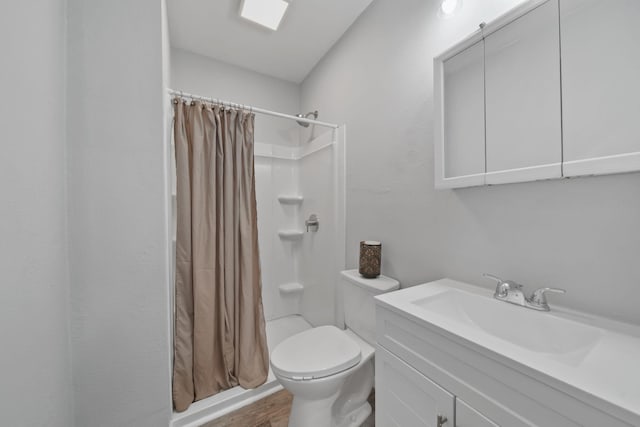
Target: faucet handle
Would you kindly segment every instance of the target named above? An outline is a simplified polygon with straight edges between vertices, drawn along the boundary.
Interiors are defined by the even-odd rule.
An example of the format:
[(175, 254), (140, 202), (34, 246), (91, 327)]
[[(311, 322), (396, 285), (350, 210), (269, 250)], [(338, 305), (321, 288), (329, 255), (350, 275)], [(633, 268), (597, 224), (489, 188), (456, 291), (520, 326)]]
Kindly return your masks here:
[(482, 273), (482, 276), (486, 278), (491, 279), (495, 281), (499, 284), (503, 283), (505, 281), (499, 277), (496, 276), (488, 273)]
[(544, 308), (548, 310), (548, 306), (546, 297), (545, 293), (555, 293), (562, 294), (566, 293), (566, 290), (558, 288), (554, 288), (544, 287), (545, 288), (540, 288), (534, 291), (530, 299), (530, 304), (538, 306)]
[(496, 289), (493, 295), (497, 298), (506, 298), (510, 291), (520, 290), (523, 286), (514, 281), (510, 280), (504, 280), (496, 276), (487, 273), (483, 273), (484, 277), (497, 281)]
[(506, 284), (509, 289), (522, 289), (523, 287), (522, 285), (514, 281), (510, 280), (504, 280), (499, 277), (487, 273), (483, 273), (482, 276), (493, 280), (496, 281), (498, 286), (504, 285)]
[(309, 232), (310, 227), (314, 228), (311, 231), (317, 232), (319, 228), (319, 220), (316, 214), (311, 214), (307, 220), (305, 221), (306, 231)]

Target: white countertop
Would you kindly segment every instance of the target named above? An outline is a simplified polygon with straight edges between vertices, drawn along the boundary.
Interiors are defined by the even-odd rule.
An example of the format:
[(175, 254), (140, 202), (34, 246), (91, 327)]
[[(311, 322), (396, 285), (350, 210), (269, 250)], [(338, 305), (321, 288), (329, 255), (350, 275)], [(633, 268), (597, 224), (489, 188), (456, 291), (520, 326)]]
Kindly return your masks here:
[[(377, 304), (417, 321), (426, 322), (465, 340), (586, 393), (602, 401), (640, 417), (640, 327), (578, 312), (552, 307), (550, 312), (540, 312), (494, 299), (492, 290), (447, 279), (436, 281), (377, 296)], [(572, 352), (557, 354), (535, 351), (493, 335), (454, 313), (445, 314), (425, 309), (413, 302), (443, 293), (453, 289), (466, 292), (489, 299), (499, 305), (495, 305), (497, 315), (508, 317), (509, 310), (526, 310), (532, 314), (527, 318), (535, 320), (537, 316), (549, 316), (540, 321), (552, 325), (555, 319), (562, 319), (588, 326), (589, 333), (594, 333), (597, 338), (593, 344)], [(511, 325), (517, 332), (518, 324)]]

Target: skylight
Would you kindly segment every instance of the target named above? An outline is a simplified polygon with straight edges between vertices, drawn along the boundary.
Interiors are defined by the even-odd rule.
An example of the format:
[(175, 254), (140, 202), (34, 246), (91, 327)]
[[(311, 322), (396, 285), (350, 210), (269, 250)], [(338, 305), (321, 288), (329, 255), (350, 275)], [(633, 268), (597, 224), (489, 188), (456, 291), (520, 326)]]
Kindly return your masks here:
[(274, 31), (278, 29), (280, 23), (286, 11), (289, 4), (283, 0), (242, 0), (240, 15), (244, 18)]

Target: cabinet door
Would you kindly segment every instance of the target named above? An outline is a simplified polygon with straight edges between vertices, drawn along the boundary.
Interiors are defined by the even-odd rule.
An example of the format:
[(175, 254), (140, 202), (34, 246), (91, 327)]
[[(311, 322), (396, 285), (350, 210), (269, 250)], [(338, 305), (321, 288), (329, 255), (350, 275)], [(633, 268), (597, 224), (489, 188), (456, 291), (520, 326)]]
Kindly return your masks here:
[(569, 176), (635, 171), (640, 169), (640, 48), (637, 43), (640, 39), (640, 0), (562, 0), (560, 4), (560, 19), (562, 54), (562, 80), (564, 175)]
[(385, 426), (418, 426), (437, 427), (437, 420), (438, 416), (446, 417), (448, 421), (442, 426), (453, 426), (454, 414), (454, 396), (378, 345), (375, 358), (376, 374), (375, 379), (376, 401), (376, 425)]
[(561, 177), (561, 126), (559, 24), (557, 0), (550, 0), (485, 37), (486, 109), (486, 140), (487, 184), (527, 181)]
[(456, 405), (455, 409), (456, 413), (456, 427), (497, 427), (499, 426), (474, 409), (461, 399), (456, 398)]
[(446, 59), (435, 62), (436, 74), (442, 91), (440, 103), (436, 106), (440, 111), (438, 123), (441, 133), (436, 139), (437, 148), (436, 153), (436, 188), (446, 188), (465, 187), (484, 184), (485, 162), (484, 94), (484, 41), (480, 40), (474, 44)]

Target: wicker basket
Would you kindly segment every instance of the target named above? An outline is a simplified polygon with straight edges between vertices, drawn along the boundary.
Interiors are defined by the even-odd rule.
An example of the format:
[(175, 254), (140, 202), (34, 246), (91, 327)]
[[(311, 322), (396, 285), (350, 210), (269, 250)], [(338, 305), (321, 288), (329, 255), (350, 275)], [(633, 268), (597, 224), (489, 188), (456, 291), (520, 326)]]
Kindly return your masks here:
[(381, 265), (381, 251), (382, 247), (381, 242), (375, 241), (361, 241), (360, 244), (359, 273), (366, 278), (375, 278), (380, 275)]

